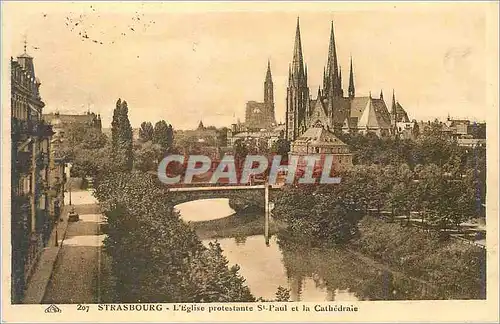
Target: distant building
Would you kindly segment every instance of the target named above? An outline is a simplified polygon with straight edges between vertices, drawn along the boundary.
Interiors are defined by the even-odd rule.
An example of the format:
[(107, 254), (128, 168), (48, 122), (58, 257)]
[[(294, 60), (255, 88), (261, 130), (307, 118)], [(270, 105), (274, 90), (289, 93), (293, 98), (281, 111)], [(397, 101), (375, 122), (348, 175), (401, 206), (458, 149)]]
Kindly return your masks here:
[(250, 130), (232, 131), (236, 129), (234, 128), (228, 130), (227, 139), (227, 146), (233, 147), (236, 141), (240, 140), (244, 142), (248, 142), (252, 141), (257, 147), (262, 144), (268, 148), (271, 148), (274, 143), (279, 139), (284, 137), (284, 125), (278, 125), (269, 130), (264, 129), (260, 130)]
[(252, 101), (247, 102), (246, 107), (245, 124), (246, 128), (256, 130), (265, 129), (269, 130), (276, 125), (274, 105), (274, 94), (272, 77), (270, 65), (269, 60), (266, 74), (266, 78), (264, 84), (264, 102), (260, 102)]
[(35, 267), (37, 261), (44, 247), (48, 241), (53, 227), (58, 217), (50, 212), (52, 203), (57, 193), (51, 194), (53, 186), (51, 167), (55, 161), (51, 159), (51, 138), (53, 134), (52, 126), (43, 121), (42, 112), (45, 105), (41, 98), (39, 90), (41, 84), (36, 76), (32, 57), (27, 54), (25, 45), (25, 52), (15, 60), (11, 58), (11, 159), (11, 210), (12, 278), (11, 282), (12, 290), (11, 298), (13, 303), (21, 303), (25, 287)]
[[(469, 139), (486, 139), (486, 123), (479, 123), (473, 122), (469, 120), (463, 119), (452, 119), (449, 115), (447, 119), (444, 123), (437, 120), (432, 122), (430, 121), (425, 122), (423, 121), (418, 122), (418, 126), (421, 134), (431, 131), (437, 131), (446, 137), (452, 140)], [(471, 141), (462, 141), (462, 143), (471, 143)], [(481, 143), (481, 140), (476, 142)]]
[(202, 143), (213, 141), (217, 138), (217, 129), (214, 127), (205, 127), (202, 121), (200, 119), (200, 121), (197, 128), (196, 129), (188, 130), (175, 130), (176, 138), (177, 136), (182, 137), (188, 137), (195, 138), (197, 142)]
[(75, 124), (81, 124), (98, 129), (102, 132), (102, 124), (100, 114), (96, 114), (92, 112), (88, 111), (86, 113), (80, 114), (62, 114), (58, 112), (53, 113), (43, 114), (43, 119), (47, 122), (52, 125), (55, 133), (60, 135), (61, 138), (64, 138), (67, 130), (70, 125)]
[(396, 101), (393, 93), (393, 105), (390, 113), (381, 93), (379, 99), (371, 96), (356, 97), (352, 59), (350, 63), (348, 95), (344, 96), (341, 68), (338, 64), (333, 25), (332, 23), (327, 63), (323, 75), (323, 86), (318, 88), (316, 99), (311, 99), (308, 81), (308, 71), (303, 59), (299, 21), (297, 21), (293, 58), (289, 70), (286, 104), (286, 138), (291, 141), (297, 139), (310, 127), (316, 128), (321, 127), (336, 132), (352, 133), (357, 132), (365, 133), (372, 132), (380, 136), (393, 134), (396, 130), (396, 122), (409, 122), (408, 115), (401, 105)]

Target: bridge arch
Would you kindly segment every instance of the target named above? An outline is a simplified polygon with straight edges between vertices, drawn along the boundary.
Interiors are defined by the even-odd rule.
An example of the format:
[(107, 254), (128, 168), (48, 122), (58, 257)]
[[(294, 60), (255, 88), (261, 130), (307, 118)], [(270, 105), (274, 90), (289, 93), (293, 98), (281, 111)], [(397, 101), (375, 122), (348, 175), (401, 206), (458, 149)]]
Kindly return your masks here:
[[(181, 191), (169, 190), (168, 194), (168, 198), (172, 205), (175, 206), (188, 202), (200, 200), (217, 199), (228, 199), (230, 207), (237, 211), (247, 208), (256, 208), (264, 210), (265, 199), (264, 194), (264, 189), (262, 189), (236, 190), (228, 188), (214, 189), (210, 189), (203, 190), (203, 188), (198, 188), (197, 190), (191, 191)], [(277, 190), (275, 189), (270, 192), (270, 201), (274, 201)]]

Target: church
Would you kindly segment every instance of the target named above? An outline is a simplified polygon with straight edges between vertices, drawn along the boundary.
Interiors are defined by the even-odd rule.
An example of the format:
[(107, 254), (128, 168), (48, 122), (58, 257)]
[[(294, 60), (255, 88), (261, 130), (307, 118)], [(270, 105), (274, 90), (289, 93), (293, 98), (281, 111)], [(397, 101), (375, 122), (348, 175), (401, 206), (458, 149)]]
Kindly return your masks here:
[(268, 60), (267, 70), (264, 85), (264, 102), (248, 101), (246, 105), (245, 116), (245, 125), (247, 129), (257, 130), (264, 129), (269, 130), (273, 129), (276, 125), (274, 103), (274, 93), (270, 62)]
[(317, 128), (324, 128), (333, 132), (353, 133), (358, 132), (363, 133), (372, 132), (380, 136), (394, 135), (397, 131), (396, 125), (401, 122), (410, 122), (407, 113), (397, 101), (393, 91), (391, 111), (389, 112), (381, 92), (379, 98), (373, 98), (371, 94), (366, 97), (356, 97), (353, 66), (351, 57), (350, 63), (349, 80), (347, 96), (344, 96), (341, 67), (338, 65), (333, 24), (332, 21), (327, 64), (323, 73), (323, 85), (318, 88), (317, 96), (314, 100), (309, 90), (307, 65), (303, 60), (299, 20), (297, 19), (296, 31), (292, 62), (289, 67), (288, 85), (287, 89), (285, 133), (287, 140), (294, 141), (312, 127)]

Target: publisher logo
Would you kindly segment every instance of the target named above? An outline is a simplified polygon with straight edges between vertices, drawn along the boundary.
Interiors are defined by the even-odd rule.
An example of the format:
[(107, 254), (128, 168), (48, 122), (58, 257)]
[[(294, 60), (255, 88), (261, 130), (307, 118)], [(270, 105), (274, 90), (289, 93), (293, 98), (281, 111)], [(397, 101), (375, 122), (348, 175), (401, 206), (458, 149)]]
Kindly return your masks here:
[(61, 313), (62, 311), (61, 309), (56, 306), (56, 305), (53, 304), (51, 305), (45, 309), (45, 313)]

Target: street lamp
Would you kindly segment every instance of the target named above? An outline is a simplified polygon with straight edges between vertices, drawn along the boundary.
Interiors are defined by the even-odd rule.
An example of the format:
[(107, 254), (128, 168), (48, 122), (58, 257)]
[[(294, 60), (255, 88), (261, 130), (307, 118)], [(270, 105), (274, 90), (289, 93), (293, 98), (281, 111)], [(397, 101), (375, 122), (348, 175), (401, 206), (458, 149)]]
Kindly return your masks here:
[(68, 181), (69, 197), (69, 204), (71, 207), (72, 203), (71, 189), (71, 185), (70, 183), (71, 179), (70, 177)]

